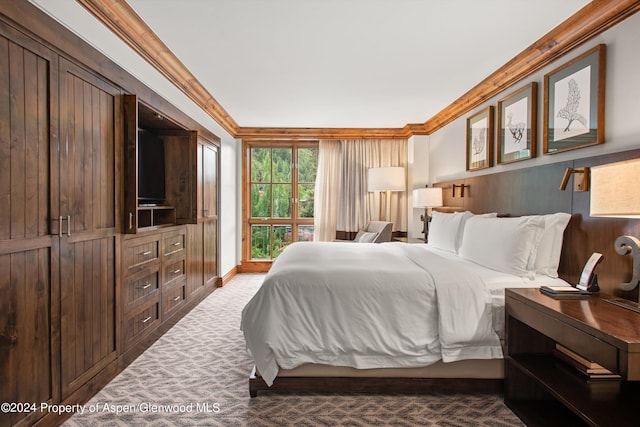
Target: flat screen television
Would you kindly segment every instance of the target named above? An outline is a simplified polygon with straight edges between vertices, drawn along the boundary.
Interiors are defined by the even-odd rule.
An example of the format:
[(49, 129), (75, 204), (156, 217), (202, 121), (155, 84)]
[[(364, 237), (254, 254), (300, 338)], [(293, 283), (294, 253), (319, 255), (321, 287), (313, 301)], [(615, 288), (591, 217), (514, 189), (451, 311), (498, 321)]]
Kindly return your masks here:
[(164, 141), (149, 131), (142, 129), (138, 129), (138, 203), (141, 205), (160, 205), (164, 203), (166, 197), (165, 190), (165, 164)]

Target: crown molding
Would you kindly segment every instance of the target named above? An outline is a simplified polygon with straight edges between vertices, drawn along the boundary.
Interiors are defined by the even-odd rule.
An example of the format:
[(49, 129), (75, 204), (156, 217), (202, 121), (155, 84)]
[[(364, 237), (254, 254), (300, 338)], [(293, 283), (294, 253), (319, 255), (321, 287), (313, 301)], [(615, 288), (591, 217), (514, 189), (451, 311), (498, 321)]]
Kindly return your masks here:
[(342, 139), (389, 138), (407, 138), (413, 135), (429, 135), (480, 106), (488, 100), (569, 52), (576, 47), (615, 25), (640, 10), (640, 0), (594, 0), (519, 54), (448, 106), (422, 124), (408, 124), (401, 128), (274, 128), (240, 127), (234, 120), (184, 65), (124, 0), (76, 0), (176, 86), (235, 138)]
[(127, 44), (201, 108), (230, 134), (236, 135), (239, 126), (234, 120), (187, 68), (131, 7), (125, 0), (75, 0), (80, 4)]
[(424, 123), (425, 131), (430, 134), (477, 108), (488, 100), (561, 57), (583, 43), (612, 27), (640, 10), (640, 0), (594, 0), (591, 2), (497, 70), (454, 102)]
[(281, 128), (247, 127), (241, 127), (238, 131), (237, 137), (243, 139), (345, 139), (406, 139), (412, 135), (403, 128)]

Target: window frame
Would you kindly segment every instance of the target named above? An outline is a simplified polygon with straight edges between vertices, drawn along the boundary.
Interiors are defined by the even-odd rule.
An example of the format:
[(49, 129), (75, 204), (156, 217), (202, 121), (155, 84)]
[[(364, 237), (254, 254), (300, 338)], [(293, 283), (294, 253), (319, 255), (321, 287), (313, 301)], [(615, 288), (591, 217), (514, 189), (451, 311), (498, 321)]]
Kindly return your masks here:
[[(298, 173), (298, 150), (302, 148), (319, 148), (319, 142), (315, 140), (243, 140), (242, 196), (242, 259), (243, 271), (266, 271), (274, 259), (252, 259), (251, 255), (252, 249), (251, 226), (256, 225), (266, 225), (270, 226), (285, 225), (291, 225), (292, 243), (298, 240), (298, 227), (302, 225), (314, 225), (314, 218), (299, 218), (299, 201), (298, 192), (299, 188)], [(291, 218), (252, 218), (251, 189), (253, 183), (251, 179), (251, 152), (252, 148), (292, 148), (291, 191)], [(270, 242), (270, 257), (273, 249)], [(271, 195), (273, 204), (273, 189)], [(268, 182), (273, 186), (273, 181)]]

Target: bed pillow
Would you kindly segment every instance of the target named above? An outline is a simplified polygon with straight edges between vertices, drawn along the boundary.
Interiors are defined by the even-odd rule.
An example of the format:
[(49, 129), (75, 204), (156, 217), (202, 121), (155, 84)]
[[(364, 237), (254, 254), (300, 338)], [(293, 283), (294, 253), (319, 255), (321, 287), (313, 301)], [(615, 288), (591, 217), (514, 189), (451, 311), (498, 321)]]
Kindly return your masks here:
[(497, 218), (473, 216), (466, 221), (459, 254), (465, 259), (495, 270), (523, 277), (535, 277), (534, 261), (540, 238), (544, 230), (545, 220), (541, 217), (519, 217)]
[(429, 226), (428, 237), (427, 241), (430, 246), (442, 250), (455, 253), (458, 251), (460, 239), (464, 224), (464, 220), (471, 214), (468, 212), (445, 213), (433, 211), (431, 220)]
[(534, 263), (535, 273), (546, 275), (554, 278), (558, 277), (559, 258), (561, 254), (564, 232), (571, 217), (568, 213), (561, 212), (553, 214), (543, 215), (545, 223), (545, 227), (540, 239)]
[(377, 232), (369, 232), (362, 230), (357, 232), (357, 234), (354, 239), (354, 242), (363, 243), (371, 243), (375, 242), (376, 238), (377, 238), (378, 234)]

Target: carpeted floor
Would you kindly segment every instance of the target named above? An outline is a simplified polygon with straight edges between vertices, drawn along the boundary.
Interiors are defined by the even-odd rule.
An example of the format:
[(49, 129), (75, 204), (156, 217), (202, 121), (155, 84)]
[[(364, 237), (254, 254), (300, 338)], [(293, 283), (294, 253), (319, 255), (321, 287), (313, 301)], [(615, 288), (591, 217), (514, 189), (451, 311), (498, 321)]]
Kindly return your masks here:
[(262, 394), (251, 400), (248, 391), (248, 376), (253, 363), (245, 352), (243, 335), (239, 328), (241, 310), (259, 287), (264, 276), (259, 274), (240, 274), (233, 278), (225, 287), (218, 289), (193, 310), (85, 405), (83, 414), (76, 413), (64, 426), (227, 426), (434, 426), (523, 426), (521, 422), (504, 404), (500, 395), (430, 394), (426, 395), (300, 394)]

